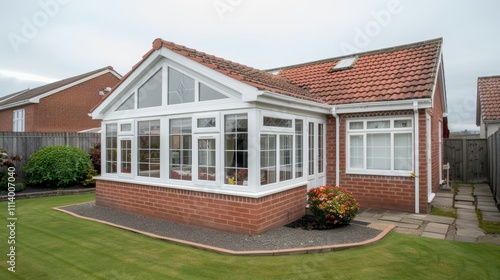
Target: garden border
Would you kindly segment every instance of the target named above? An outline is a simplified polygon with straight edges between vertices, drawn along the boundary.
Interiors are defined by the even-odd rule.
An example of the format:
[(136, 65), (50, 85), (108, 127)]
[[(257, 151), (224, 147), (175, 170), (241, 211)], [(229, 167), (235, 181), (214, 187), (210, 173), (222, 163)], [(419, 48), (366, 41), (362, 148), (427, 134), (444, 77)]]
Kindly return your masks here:
[[(64, 195), (71, 195), (82, 194), (95, 193), (96, 188), (84, 188), (86, 189), (66, 190), (53, 190), (47, 191), (33, 192), (25, 193), (19, 192), (21, 193), (16, 193), (15, 198), (18, 199), (36, 198), (41, 197), (57, 196)], [(3, 201), (7, 201), (9, 197), (7, 193), (0, 195), (0, 202)]]

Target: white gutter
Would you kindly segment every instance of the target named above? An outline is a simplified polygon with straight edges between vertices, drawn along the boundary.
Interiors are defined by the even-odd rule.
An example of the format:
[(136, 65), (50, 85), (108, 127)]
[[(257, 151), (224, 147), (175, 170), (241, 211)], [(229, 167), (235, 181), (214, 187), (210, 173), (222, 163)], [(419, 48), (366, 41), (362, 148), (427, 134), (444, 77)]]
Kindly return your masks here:
[(15, 107), (22, 106), (28, 104), (39, 103), (39, 101), (35, 101), (31, 99), (27, 99), (25, 100), (19, 101), (2, 106), (0, 106), (0, 110), (2, 110)]
[(373, 112), (384, 111), (389, 111), (410, 110), (414, 109), (415, 101), (418, 105), (418, 108), (421, 109), (432, 108), (432, 98), (423, 98), (421, 99), (416, 99), (396, 101), (369, 102), (365, 103), (358, 103), (344, 104), (336, 105), (337, 109), (336, 110), (336, 114), (355, 113)]
[(415, 213), (419, 214), (419, 193), (420, 195), (419, 184), (419, 149), (419, 121), (418, 102), (414, 101), (413, 105), (414, 115), (414, 135), (415, 143), (414, 147), (415, 161), (414, 176), (415, 174)]
[(338, 115), (336, 113), (336, 108), (334, 105), (331, 110), (331, 114), (335, 117), (336, 121), (336, 186), (340, 186), (340, 146), (339, 148), (340, 142), (340, 119)]

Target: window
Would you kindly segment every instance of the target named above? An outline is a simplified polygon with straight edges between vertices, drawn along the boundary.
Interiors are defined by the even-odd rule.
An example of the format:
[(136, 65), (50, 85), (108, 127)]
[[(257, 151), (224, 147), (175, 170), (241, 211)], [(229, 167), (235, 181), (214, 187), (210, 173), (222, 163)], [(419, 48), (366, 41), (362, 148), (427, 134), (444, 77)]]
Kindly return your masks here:
[(25, 111), (24, 109), (20, 109), (18, 110), (14, 110), (13, 113), (13, 132), (24, 132), (25, 128)]
[(117, 173), (117, 124), (106, 124), (106, 173)]
[(216, 181), (216, 138), (210, 138), (206, 139), (202, 138), (203, 139), (198, 139), (198, 179), (208, 181)]
[(264, 127), (265, 126), (279, 127), (288, 128), (292, 128), (292, 121), (291, 119), (287, 119), (268, 117), (264, 117), (263, 120)]
[[(170, 179), (185, 180), (192, 181), (192, 118), (183, 118), (181, 119), (171, 119), (170, 122)], [(205, 167), (209, 167), (207, 163)]]
[(197, 128), (212, 128), (216, 127), (216, 118), (201, 118), (197, 119)]
[(295, 178), (299, 178), (303, 176), (303, 121), (301, 120), (296, 119), (295, 122)]
[[(145, 108), (158, 106), (162, 106), (162, 70), (160, 69), (147, 81), (138, 89), (138, 108)], [(126, 102), (129, 100), (125, 101)]]
[(398, 175), (407, 175), (409, 171), (413, 170), (413, 142), (412, 119), (407, 119), (393, 119), (353, 121), (348, 122), (347, 140), (348, 144), (348, 172), (354, 173)]
[(219, 92), (207, 86), (202, 83), (199, 83), (199, 101), (205, 101), (221, 99), (227, 98), (228, 97)]
[(341, 59), (332, 69), (332, 71), (336, 71), (345, 69), (352, 68), (354, 64), (357, 60), (357, 57), (355, 56), (353, 57), (349, 57)]
[(248, 119), (247, 114), (233, 114), (225, 116), (224, 143), (225, 150), (224, 153), (225, 160), (224, 161), (225, 174), (226, 178), (225, 183), (235, 185), (244, 185), (248, 178)]
[(323, 124), (318, 124), (318, 168), (318, 173), (320, 173), (324, 172), (324, 163), (323, 159), (324, 147), (323, 126)]
[(314, 168), (314, 122), (309, 122), (308, 127), (309, 132), (308, 133), (308, 141), (309, 145), (308, 152), (308, 159), (309, 175), (313, 175), (315, 171)]
[(279, 180), (284, 181), (289, 180), (293, 178), (292, 159), (293, 139), (293, 135), (280, 135), (280, 162), (279, 173), (280, 171), (280, 176)]
[(260, 155), (261, 165), (260, 163), (261, 169), (261, 185), (271, 184), (276, 182), (276, 155), (277, 157), (276, 148), (276, 136), (272, 135), (262, 134), (260, 141)]
[(123, 173), (131, 173), (132, 159), (132, 154), (131, 156), (132, 150), (131, 143), (132, 143), (130, 139), (125, 139), (127, 140), (121, 140), (120, 142), (121, 156), (121, 165), (120, 172)]
[(180, 104), (185, 103), (194, 102), (195, 84), (194, 79), (187, 76), (171, 68), (168, 68), (168, 105), (176, 104)]
[(134, 94), (133, 94), (123, 102), (116, 110), (117, 111), (127, 110), (134, 109)]
[(160, 120), (152, 120), (150, 121), (138, 121), (138, 176), (153, 177), (160, 178)]

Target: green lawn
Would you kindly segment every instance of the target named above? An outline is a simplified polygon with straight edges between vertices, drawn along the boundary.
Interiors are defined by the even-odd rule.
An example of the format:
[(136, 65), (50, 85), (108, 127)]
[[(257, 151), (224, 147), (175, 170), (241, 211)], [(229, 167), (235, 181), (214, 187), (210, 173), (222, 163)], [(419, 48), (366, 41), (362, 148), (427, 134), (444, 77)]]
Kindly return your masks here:
[[(0, 253), (1, 268), (0, 279), (205, 279), (492, 279), (500, 276), (500, 247), (482, 244), (473, 244), (430, 239), (395, 233), (391, 233), (379, 243), (361, 248), (320, 254), (268, 257), (247, 257), (223, 255), (157, 240), (94, 222), (79, 219), (51, 209), (52, 207), (94, 200), (94, 195), (79, 195), (20, 200), (16, 202), (17, 215), (16, 250), (17, 256), (16, 273), (7, 271), (7, 226), (1, 226)], [(0, 205), (0, 216), (7, 225), (7, 204), (3, 201)]]

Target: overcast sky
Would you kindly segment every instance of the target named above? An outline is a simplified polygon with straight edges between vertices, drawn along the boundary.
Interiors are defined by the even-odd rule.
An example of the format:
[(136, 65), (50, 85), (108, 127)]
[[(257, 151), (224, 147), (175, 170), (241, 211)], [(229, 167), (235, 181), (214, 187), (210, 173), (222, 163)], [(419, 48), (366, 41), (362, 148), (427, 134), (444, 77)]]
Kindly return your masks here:
[(67, 0), (0, 1), (0, 96), (80, 74), (110, 65), (123, 76), (149, 50), (154, 39), (161, 38), (230, 60), (260, 69), (266, 69), (411, 43), (442, 37), (444, 41), (443, 47), (450, 130), (479, 130), (475, 125), (476, 81), (479, 76), (500, 75), (500, 15), (500, 1), (450, 1), (373, 0), (367, 1), (323, 0), (173, 0), (141, 1), (123, 0), (119, 1), (91, 0), (83, 1)]

